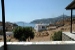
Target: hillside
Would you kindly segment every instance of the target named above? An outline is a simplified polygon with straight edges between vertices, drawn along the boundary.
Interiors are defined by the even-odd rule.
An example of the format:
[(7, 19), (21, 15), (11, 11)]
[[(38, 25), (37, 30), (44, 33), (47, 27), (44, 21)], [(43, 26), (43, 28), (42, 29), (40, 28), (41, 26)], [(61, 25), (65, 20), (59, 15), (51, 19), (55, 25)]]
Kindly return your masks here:
[[(53, 24), (59, 21), (63, 20), (63, 17), (64, 19), (64, 20), (70, 18), (70, 16), (64, 15), (64, 17), (63, 16), (63, 15), (57, 17), (56, 18), (52, 18), (42, 19), (37, 19), (29, 23), (36, 23), (34, 24), (39, 23), (48, 23), (46, 24), (52, 23)], [(75, 15), (72, 16), (75, 17)]]
[[(5, 25), (6, 31), (12, 31), (12, 27), (14, 28), (19, 25), (17, 25), (17, 24), (9, 22), (5, 22)], [(3, 26), (2, 21), (0, 23), (0, 27)]]
[[(35, 42), (48, 41), (52, 41), (52, 37), (54, 34), (54, 32), (60, 31), (60, 30), (64, 32), (70, 32), (70, 24), (69, 26), (70, 22), (70, 19), (66, 19), (65, 21), (64, 19), (64, 26), (59, 27), (56, 29), (54, 29), (50, 30), (52, 29), (40, 32), (37, 32), (33, 31), (35, 32), (35, 36), (34, 39), (30, 40), (30, 42)], [(7, 40), (10, 40), (12, 42), (19, 42), (19, 40), (15, 38), (13, 37), (15, 36), (9, 36), (8, 35)], [(73, 25), (72, 23), (73, 27), (72, 28), (75, 33), (75, 18), (73, 18)], [(62, 24), (63, 22), (63, 20), (62, 20), (58, 22), (56, 23), (58, 24)], [(0, 42), (4, 41), (3, 40), (2, 36), (1, 38), (0, 36)], [(26, 42), (29, 42), (27, 38)], [(48, 33), (48, 35), (45, 34)], [(49, 27), (48, 26), (48, 28), (49, 28)]]
[[(66, 25), (70, 25), (71, 23), (71, 22), (70, 18), (65, 19), (64, 21), (62, 20), (58, 22), (56, 22), (56, 25), (61, 25), (59, 24), (64, 25), (62, 24)], [(75, 18), (72, 19), (72, 24), (75, 24)]]

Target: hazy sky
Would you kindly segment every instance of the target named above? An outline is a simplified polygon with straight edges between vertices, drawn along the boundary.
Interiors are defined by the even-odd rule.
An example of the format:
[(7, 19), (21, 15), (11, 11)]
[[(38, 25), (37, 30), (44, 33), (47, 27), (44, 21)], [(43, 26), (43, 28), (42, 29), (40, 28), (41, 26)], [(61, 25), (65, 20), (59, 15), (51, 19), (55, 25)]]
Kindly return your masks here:
[[(63, 14), (63, 13), (67, 15), (70, 15), (70, 10), (66, 11), (65, 8), (68, 4), (69, 4), (74, 0), (5, 0), (5, 11), (6, 21), (15, 22), (22, 21), (27, 22), (31, 22), (32, 20), (46, 18), (51, 18), (59, 16)], [(1, 9), (1, 4), (0, 5), (0, 22), (2, 20)], [(73, 13), (74, 14), (75, 16), (75, 13)], [(73, 12), (75, 12), (74, 10)], [(1, 3), (1, 1), (0, 2)]]

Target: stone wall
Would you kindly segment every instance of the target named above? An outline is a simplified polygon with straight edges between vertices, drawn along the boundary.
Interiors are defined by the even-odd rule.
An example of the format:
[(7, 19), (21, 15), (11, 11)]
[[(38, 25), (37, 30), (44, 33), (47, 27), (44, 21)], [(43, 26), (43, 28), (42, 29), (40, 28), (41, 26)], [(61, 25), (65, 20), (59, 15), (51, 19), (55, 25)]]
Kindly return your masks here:
[(75, 41), (73, 39), (66, 35), (67, 34), (62, 33), (62, 41)]

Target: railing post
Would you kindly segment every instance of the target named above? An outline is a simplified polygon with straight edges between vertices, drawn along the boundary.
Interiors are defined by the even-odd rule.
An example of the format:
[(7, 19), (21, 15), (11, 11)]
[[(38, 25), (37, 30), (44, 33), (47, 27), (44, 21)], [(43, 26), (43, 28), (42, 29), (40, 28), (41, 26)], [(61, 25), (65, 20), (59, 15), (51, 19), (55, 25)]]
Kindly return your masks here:
[(4, 42), (4, 50), (7, 50), (6, 38), (5, 26), (5, 13), (4, 4), (4, 0), (1, 0), (2, 10), (2, 18), (3, 30)]

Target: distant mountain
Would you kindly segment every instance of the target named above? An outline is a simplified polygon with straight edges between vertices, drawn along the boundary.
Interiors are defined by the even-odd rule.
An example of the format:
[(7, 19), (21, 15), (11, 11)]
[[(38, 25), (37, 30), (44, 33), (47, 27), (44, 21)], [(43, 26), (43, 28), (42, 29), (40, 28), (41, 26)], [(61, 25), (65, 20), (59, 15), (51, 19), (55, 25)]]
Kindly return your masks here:
[(15, 23), (19, 26), (22, 26), (27, 23), (24, 22), (17, 22)]
[[(40, 23), (45, 23), (49, 24), (52, 23), (53, 24), (59, 21), (63, 20), (63, 18), (66, 19), (71, 17), (66, 15), (62, 15), (54, 18), (52, 18), (42, 19), (38, 19), (31, 22), (29, 23), (35, 23), (33, 24)], [(72, 16), (75, 17), (75, 15)]]

